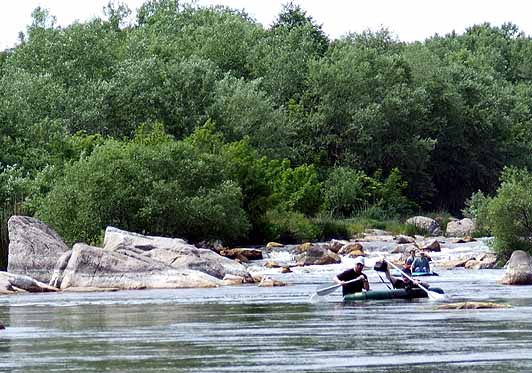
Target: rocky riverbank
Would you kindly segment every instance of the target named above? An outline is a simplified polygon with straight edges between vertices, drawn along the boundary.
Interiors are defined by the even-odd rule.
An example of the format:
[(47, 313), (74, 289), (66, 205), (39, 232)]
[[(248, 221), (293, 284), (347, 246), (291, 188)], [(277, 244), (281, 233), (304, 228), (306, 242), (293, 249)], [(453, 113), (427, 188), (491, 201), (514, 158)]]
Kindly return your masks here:
[[(0, 272), (0, 294), (10, 294), (23, 291), (34, 292), (74, 290), (79, 291), (160, 288), (199, 288), (246, 284), (255, 284), (259, 286), (278, 286), (284, 284), (267, 276), (267, 272), (289, 272), (296, 268), (338, 264), (360, 255), (367, 257), (370, 266), (382, 256), (402, 264), (411, 250), (426, 252), (431, 257), (433, 268), (448, 268), (487, 269), (497, 267), (497, 257), (485, 244), (469, 237), (419, 236), (395, 236), (383, 231), (371, 230), (361, 236), (348, 241), (333, 240), (328, 242), (285, 246), (281, 244), (272, 243), (260, 248), (225, 248), (218, 246), (203, 248), (192, 245), (178, 238), (148, 236), (125, 231), (112, 227), (106, 229), (103, 247), (97, 247), (78, 242), (70, 249), (55, 231), (38, 220), (23, 216), (12, 216), (8, 223), (10, 243), (8, 272)], [(505, 284), (532, 284), (532, 262), (528, 254), (521, 252), (510, 260), (507, 273), (501, 282)], [(424, 223), (429, 223), (422, 219), (416, 219)], [(478, 247), (483, 249), (471, 250)]]

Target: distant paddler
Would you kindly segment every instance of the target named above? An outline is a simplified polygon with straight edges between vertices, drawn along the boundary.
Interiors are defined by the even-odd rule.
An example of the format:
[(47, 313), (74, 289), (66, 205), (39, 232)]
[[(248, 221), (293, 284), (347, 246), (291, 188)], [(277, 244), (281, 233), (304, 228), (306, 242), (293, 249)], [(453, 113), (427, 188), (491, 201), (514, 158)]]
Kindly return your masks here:
[(427, 273), (431, 272), (430, 265), (431, 258), (427, 256), (425, 252), (421, 250), (420, 255), (420, 256), (415, 258), (412, 263), (410, 270), (413, 272), (423, 272)]

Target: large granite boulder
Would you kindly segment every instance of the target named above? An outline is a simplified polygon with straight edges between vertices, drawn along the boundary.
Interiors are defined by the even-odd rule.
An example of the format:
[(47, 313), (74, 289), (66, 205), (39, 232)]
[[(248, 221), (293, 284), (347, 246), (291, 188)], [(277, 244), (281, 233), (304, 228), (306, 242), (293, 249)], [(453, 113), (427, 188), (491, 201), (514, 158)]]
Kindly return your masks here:
[(517, 250), (512, 253), (507, 265), (506, 273), (500, 281), (500, 283), (508, 285), (528, 285), (532, 284), (532, 260), (531, 256), (527, 253), (521, 250)]
[(364, 250), (362, 245), (360, 243), (356, 242), (350, 242), (341, 247), (338, 253), (340, 255), (347, 255), (352, 257), (361, 256), (365, 256)]
[(473, 220), (469, 218), (465, 218), (460, 220), (451, 221), (447, 224), (446, 231), (446, 235), (449, 237), (464, 237), (469, 236), (473, 233), (476, 228), (476, 226)]
[(63, 253), (69, 251), (69, 249), (60, 236), (52, 229), (40, 221), (30, 217), (24, 216), (13, 216), (8, 220), (9, 242), (8, 267), (8, 272), (15, 274), (25, 275), (41, 282), (48, 283), (52, 275), (56, 262)]
[(421, 244), (421, 250), (425, 251), (440, 252), (441, 252), (441, 246), (438, 240), (431, 240)]
[(72, 254), (65, 269), (57, 281), (62, 289), (73, 287), (89, 287), (131, 289), (154, 288), (183, 288), (214, 287), (222, 285), (221, 281), (202, 272), (190, 270), (178, 270), (166, 264), (143, 255), (132, 252), (125, 254), (83, 244), (75, 244), (72, 250)]
[(159, 261), (179, 270), (190, 269), (206, 273), (219, 279), (223, 279), (227, 275), (241, 276), (252, 282), (253, 280), (243, 265), (231, 259), (224, 257), (209, 249), (200, 249), (192, 245), (181, 239), (143, 235), (125, 231), (112, 227), (107, 227), (104, 239), (104, 249), (110, 251), (121, 253), (135, 252), (140, 255)]
[(436, 235), (440, 234), (440, 230), (439, 223), (435, 220), (431, 218), (422, 216), (416, 216), (411, 218), (407, 219), (405, 223), (408, 224), (416, 226), (418, 228), (425, 230), (431, 235)]
[(334, 253), (326, 248), (318, 245), (313, 245), (312, 247), (298, 257), (297, 264), (299, 266), (318, 265), (333, 264), (340, 263), (341, 259), (339, 255)]
[(61, 283), (63, 278), (64, 272), (72, 255), (72, 249), (67, 252), (63, 253), (56, 263), (52, 276), (50, 280), (49, 285), (57, 288), (61, 288)]

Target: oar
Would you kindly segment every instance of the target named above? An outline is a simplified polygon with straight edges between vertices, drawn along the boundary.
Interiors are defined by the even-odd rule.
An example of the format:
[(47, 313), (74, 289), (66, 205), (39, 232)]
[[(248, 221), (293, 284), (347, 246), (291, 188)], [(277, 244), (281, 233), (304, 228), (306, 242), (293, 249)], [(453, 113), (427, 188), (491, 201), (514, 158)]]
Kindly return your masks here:
[(358, 276), (356, 279), (350, 280), (345, 282), (341, 284), (336, 284), (316, 291), (316, 294), (320, 296), (324, 296), (334, 292), (335, 290), (344, 285), (354, 282), (359, 281), (359, 280)]
[[(442, 294), (437, 293), (429, 290), (418, 282), (417, 286), (427, 293), (429, 299), (434, 300), (441, 300), (445, 298), (446, 297)], [(396, 265), (385, 259), (386, 262), (391, 265), (396, 269), (400, 271), (403, 276), (404, 276), (413, 282), (415, 281), (413, 278), (408, 275), (398, 267)]]

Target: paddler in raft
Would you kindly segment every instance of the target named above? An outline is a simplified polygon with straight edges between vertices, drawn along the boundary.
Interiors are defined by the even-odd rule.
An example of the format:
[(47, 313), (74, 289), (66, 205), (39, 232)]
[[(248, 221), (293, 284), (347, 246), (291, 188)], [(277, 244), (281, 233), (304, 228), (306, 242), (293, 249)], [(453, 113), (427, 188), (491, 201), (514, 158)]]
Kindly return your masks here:
[[(337, 275), (333, 279), (336, 283), (344, 285), (342, 287), (343, 296), (354, 293), (365, 291), (369, 291), (369, 283), (366, 275), (361, 271), (364, 269), (365, 261), (364, 257), (359, 256), (355, 258), (355, 266)], [(355, 280), (355, 281), (345, 284), (346, 282), (351, 280)]]
[(411, 270), (414, 272), (422, 272), (427, 273), (431, 272), (430, 265), (431, 258), (423, 251), (420, 251), (420, 256), (415, 258), (412, 263), (411, 266)]
[(407, 289), (418, 288), (420, 284), (428, 289), (429, 285), (425, 283), (421, 283), (420, 281), (416, 280), (412, 281), (408, 276), (412, 277), (411, 276), (411, 272), (409, 268), (403, 267), (402, 270), (403, 273), (401, 277), (396, 277), (391, 275), (386, 261), (383, 260), (376, 263), (375, 270), (382, 272), (385, 272), (386, 277), (392, 285), (394, 289)]
[(411, 249), (409, 252), (410, 255), (408, 257), (405, 261), (405, 262), (403, 266), (405, 268), (411, 270), (412, 263), (413, 263), (416, 257), (415, 252), (416, 254), (416, 250), (415, 249)]

